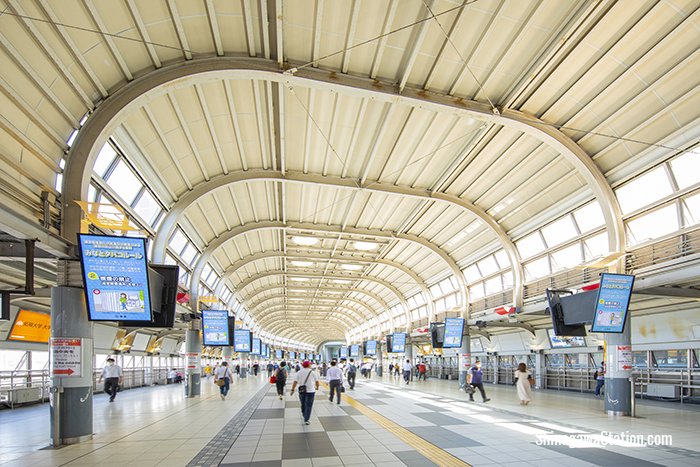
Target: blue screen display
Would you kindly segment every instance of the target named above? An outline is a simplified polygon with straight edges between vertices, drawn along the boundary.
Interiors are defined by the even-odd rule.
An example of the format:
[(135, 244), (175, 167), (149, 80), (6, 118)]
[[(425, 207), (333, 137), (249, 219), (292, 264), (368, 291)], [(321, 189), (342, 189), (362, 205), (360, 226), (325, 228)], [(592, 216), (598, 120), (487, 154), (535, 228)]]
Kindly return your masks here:
[(350, 346), (350, 357), (359, 357), (359, 344), (354, 344)]
[(244, 329), (235, 329), (234, 332), (234, 352), (251, 352), (251, 334), (250, 330)]
[(261, 340), (258, 338), (253, 338), (252, 341), (252, 347), (251, 354), (257, 355), (261, 355)]
[(462, 345), (462, 337), (464, 326), (464, 318), (446, 318), (445, 323), (444, 348), (460, 348)]
[(292, 359), (296, 359), (296, 352), (292, 351), (290, 351), (289, 354), (289, 358)]
[(600, 285), (596, 302), (596, 309), (591, 330), (592, 332), (615, 333), (622, 333), (624, 328), (635, 276), (630, 275), (603, 273), (601, 279)]
[(152, 321), (152, 316), (148, 280), (148, 270), (145, 239), (141, 238), (80, 234), (79, 241), (82, 268), (89, 319), (96, 321)]
[(371, 356), (376, 355), (377, 349), (377, 342), (374, 340), (367, 340), (365, 344), (365, 355), (369, 355)]
[(276, 350), (275, 353), (275, 358), (279, 360), (281, 360), (283, 357), (283, 350)]
[(341, 346), (339, 352), (339, 358), (342, 359), (347, 359), (348, 355), (348, 348), (345, 346)]
[(300, 354), (300, 358), (301, 360), (305, 360), (306, 358), (306, 353), (301, 352)]
[(230, 340), (228, 322), (228, 310), (202, 310), (202, 326), (203, 342), (205, 346), (230, 346)]
[(405, 353), (406, 337), (406, 333), (394, 333), (392, 340), (392, 353)]

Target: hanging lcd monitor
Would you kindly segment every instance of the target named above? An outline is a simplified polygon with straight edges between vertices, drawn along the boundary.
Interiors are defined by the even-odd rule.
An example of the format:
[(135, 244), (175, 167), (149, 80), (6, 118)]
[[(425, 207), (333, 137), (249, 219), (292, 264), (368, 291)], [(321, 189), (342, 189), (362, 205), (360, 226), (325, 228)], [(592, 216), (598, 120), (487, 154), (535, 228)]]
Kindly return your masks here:
[(622, 333), (626, 322), (635, 276), (631, 275), (603, 273), (597, 295), (595, 312), (591, 332), (610, 333)]
[(347, 359), (348, 355), (348, 348), (345, 346), (341, 346), (339, 350), (339, 358), (342, 359), (340, 360)]
[(234, 342), (234, 352), (250, 353), (252, 346), (252, 334), (250, 330), (246, 329), (235, 329), (233, 342)]
[(252, 338), (252, 346), (251, 355), (261, 355), (261, 340), (258, 338)]
[(392, 341), (392, 345), (391, 352), (394, 353), (404, 353), (406, 344), (406, 333), (393, 333), (391, 341)]
[(203, 344), (206, 346), (231, 346), (231, 341), (228, 310), (202, 310), (202, 326)]
[(586, 347), (586, 342), (583, 336), (556, 336), (553, 329), (549, 329), (547, 330), (550, 343), (552, 349), (561, 348), (565, 348)]
[(354, 357), (359, 357), (359, 344), (354, 344), (350, 346), (349, 355), (351, 358)]
[(275, 358), (278, 360), (280, 360), (284, 358), (284, 351), (282, 350), (277, 349), (276, 351), (275, 349)]
[(445, 331), (444, 335), (443, 348), (461, 348), (464, 328), (464, 318), (445, 318)]
[(377, 352), (377, 344), (376, 340), (367, 340), (369, 341), (365, 341), (364, 348), (364, 355), (371, 356), (375, 356)]
[(24, 310), (19, 310), (8, 336), (6, 340), (24, 342), (45, 343), (49, 343), (50, 333), (50, 325), (51, 319), (50, 314)]
[(92, 321), (152, 321), (152, 309), (149, 291), (148, 268), (146, 252), (146, 242), (145, 238), (108, 236), (103, 235), (79, 234), (79, 242), (81, 265), (88, 311), (88, 318)]
[(293, 360), (297, 358), (297, 356), (295, 351), (290, 351), (289, 353), (289, 357), (292, 361)]
[(302, 352), (300, 352), (300, 356), (299, 357), (302, 361), (305, 360), (306, 360), (306, 353)]

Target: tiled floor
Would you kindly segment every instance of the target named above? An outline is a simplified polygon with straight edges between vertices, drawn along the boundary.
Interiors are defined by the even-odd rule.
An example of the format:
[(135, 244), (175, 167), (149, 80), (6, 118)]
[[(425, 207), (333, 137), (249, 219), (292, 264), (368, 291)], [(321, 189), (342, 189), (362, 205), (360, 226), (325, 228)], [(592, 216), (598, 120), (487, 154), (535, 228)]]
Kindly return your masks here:
[[(340, 405), (329, 403), (325, 389), (317, 394), (310, 426), (303, 425), (298, 398), (287, 396), (281, 401), (263, 377), (236, 381), (226, 402), (220, 400), (214, 384), (204, 384), (201, 398), (184, 399), (182, 387), (173, 385), (124, 391), (112, 405), (100, 394), (94, 398), (95, 435), (92, 441), (56, 450), (39, 450), (48, 444), (48, 407), (44, 405), (0, 412), (0, 462), (1, 466), (125, 465), (129, 467), (202, 465), (251, 466), (339, 466), (344, 465), (431, 466), (430, 453), (450, 453), (453, 463), (442, 460), (440, 465), (455, 465), (461, 460), (471, 465), (602, 466), (700, 466), (697, 431), (700, 426), (700, 410), (696, 406), (643, 402), (638, 405), (639, 418), (609, 418), (602, 412), (602, 402), (587, 395), (549, 391), (535, 391), (531, 406), (519, 407), (513, 387), (487, 386), (491, 403), (469, 402), (454, 382), (431, 380), (404, 385), (390, 378), (357, 381), (357, 386)], [(645, 448), (631, 441), (631, 436), (670, 435), (673, 443)]]

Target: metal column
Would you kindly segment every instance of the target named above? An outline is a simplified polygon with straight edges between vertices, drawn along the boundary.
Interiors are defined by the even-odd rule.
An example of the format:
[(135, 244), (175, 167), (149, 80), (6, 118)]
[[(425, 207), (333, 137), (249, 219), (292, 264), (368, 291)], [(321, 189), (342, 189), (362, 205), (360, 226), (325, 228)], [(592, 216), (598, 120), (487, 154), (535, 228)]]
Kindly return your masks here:
[(632, 393), (629, 379), (631, 376), (631, 365), (628, 369), (622, 368), (630, 362), (624, 361), (620, 358), (624, 353), (631, 352), (631, 324), (629, 321), (625, 327), (624, 332), (620, 334), (605, 333), (606, 351), (605, 384), (604, 388), (605, 400), (605, 410), (610, 415), (631, 415), (631, 401)]
[(190, 329), (186, 330), (185, 351), (186, 351), (185, 368), (185, 393), (186, 397), (193, 397), (201, 395), (201, 350), (202, 344), (199, 330), (200, 326), (200, 320), (193, 320), (190, 324)]
[(460, 349), (459, 364), (459, 386), (461, 390), (466, 387), (467, 377), (471, 364), (470, 337), (469, 326), (465, 324), (462, 340), (462, 345)]
[(382, 348), (381, 341), (377, 340), (377, 364), (375, 370), (375, 374), (376, 372), (377, 376), (381, 377), (383, 372), (383, 352)]

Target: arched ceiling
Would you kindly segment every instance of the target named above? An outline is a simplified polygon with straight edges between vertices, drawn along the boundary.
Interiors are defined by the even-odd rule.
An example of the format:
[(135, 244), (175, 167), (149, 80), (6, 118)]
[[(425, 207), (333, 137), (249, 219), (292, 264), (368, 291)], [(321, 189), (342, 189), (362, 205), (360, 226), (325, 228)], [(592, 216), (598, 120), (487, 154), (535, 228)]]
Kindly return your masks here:
[[(162, 261), (170, 235), (179, 224), (203, 252), (194, 276), (211, 260), (225, 275), (229, 285), (264, 330), (313, 343), (343, 339), (357, 322), (406, 301), (444, 277), (456, 275), (464, 309), (467, 283), (459, 270), (488, 252), (504, 249), (514, 271), (513, 304), (522, 302), (522, 264), (512, 241), (574, 206), (596, 199), (605, 215), (610, 252), (624, 250), (624, 229), (612, 188), (679, 148), (694, 144), (700, 137), (698, 0), (638, 1), (483, 0), (459, 2), (443, 0), (241, 0), (127, 0), (115, 2), (92, 0), (0, 0), (0, 65), (4, 71), (0, 80), (0, 147), (3, 207), (36, 222), (43, 190), (52, 193), (65, 156), (61, 207), (63, 237), (73, 242), (80, 214), (73, 202), (85, 196), (95, 156), (109, 136), (129, 152), (129, 159), (169, 211), (154, 241), (153, 259)], [(92, 112), (70, 149), (66, 142), (86, 113)], [(314, 245), (297, 245), (297, 237), (318, 239)], [(377, 245), (369, 251), (356, 248), (360, 240)]]

